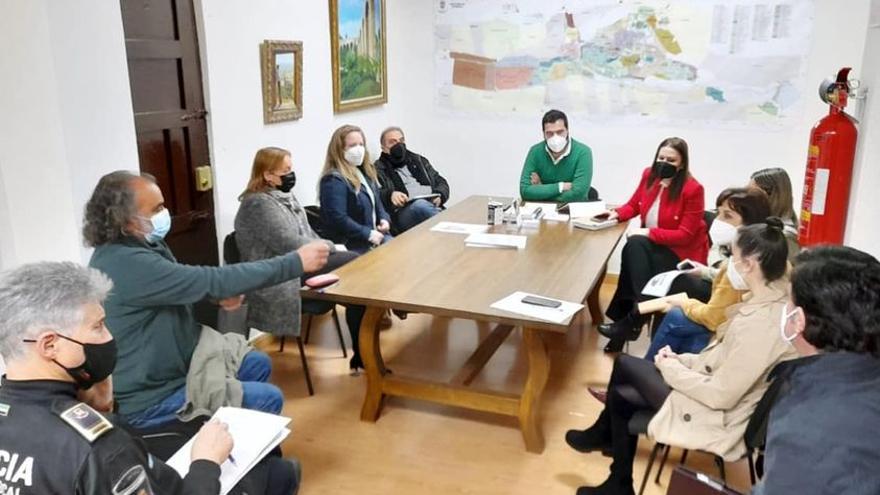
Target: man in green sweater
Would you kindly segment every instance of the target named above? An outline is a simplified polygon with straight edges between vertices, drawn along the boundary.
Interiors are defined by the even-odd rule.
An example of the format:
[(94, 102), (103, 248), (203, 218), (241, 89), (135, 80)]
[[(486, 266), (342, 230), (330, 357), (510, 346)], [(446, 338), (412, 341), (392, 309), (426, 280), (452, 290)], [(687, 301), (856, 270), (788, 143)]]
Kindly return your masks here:
[[(328, 243), (321, 241), (308, 244), (294, 252), (266, 260), (219, 267), (183, 265), (177, 262), (163, 238), (171, 228), (171, 218), (160, 190), (150, 175), (117, 171), (102, 177), (85, 208), (83, 233), (86, 243), (95, 248), (89, 264), (106, 274), (112, 280), (114, 288), (105, 302), (106, 324), (117, 343), (118, 361), (113, 373), (115, 398), (121, 414), (136, 428), (151, 428), (173, 421), (186, 400), (186, 380), (193, 354), (200, 337), (201, 327), (194, 318), (192, 304), (206, 298), (240, 300), (238, 295), (299, 277), (304, 273), (317, 271), (326, 263), (329, 252)], [(279, 413), (283, 404), (283, 396), (278, 388), (266, 382), (270, 372), (269, 358), (264, 353), (249, 351), (244, 355), (235, 378), (242, 383), (242, 407)]]
[(592, 172), (592, 153), (589, 147), (571, 138), (569, 134), (567, 115), (558, 110), (550, 110), (542, 117), (543, 141), (531, 147), (525, 161), (520, 182), (520, 194), (523, 200), (532, 201), (575, 202), (586, 201), (591, 186)]

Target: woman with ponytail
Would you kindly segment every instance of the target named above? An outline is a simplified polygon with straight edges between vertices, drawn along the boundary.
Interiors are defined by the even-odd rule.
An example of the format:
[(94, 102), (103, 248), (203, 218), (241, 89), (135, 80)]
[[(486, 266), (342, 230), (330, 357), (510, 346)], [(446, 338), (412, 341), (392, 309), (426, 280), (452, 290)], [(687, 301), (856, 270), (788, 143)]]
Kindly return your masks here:
[(733, 461), (740, 459), (745, 452), (743, 437), (749, 419), (768, 386), (768, 374), (778, 362), (798, 357), (794, 348), (779, 337), (779, 327), (787, 300), (787, 244), (781, 220), (773, 216), (763, 223), (739, 227), (726, 272), (732, 286), (749, 291), (742, 302), (728, 309), (729, 320), (719, 328), (720, 337), (698, 354), (676, 354), (667, 347), (659, 350), (653, 362), (623, 354), (616, 359), (610, 380), (608, 398), (604, 409), (592, 426), (585, 430), (569, 430), (565, 441), (578, 452), (610, 451), (614, 459), (608, 479), (598, 487), (581, 487), (577, 494), (633, 494), (632, 468), (638, 437), (628, 431), (628, 421), (639, 411), (656, 411), (648, 426), (648, 436), (658, 442), (683, 448), (703, 450)]

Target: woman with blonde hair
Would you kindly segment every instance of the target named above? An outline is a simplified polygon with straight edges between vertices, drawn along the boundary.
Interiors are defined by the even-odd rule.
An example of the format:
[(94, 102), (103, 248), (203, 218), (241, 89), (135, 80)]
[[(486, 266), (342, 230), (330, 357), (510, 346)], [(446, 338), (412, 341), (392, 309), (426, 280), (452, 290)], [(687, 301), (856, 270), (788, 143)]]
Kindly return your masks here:
[(358, 126), (344, 125), (334, 132), (328, 145), (326, 157), (319, 188), (322, 221), (327, 233), (334, 242), (344, 244), (348, 249), (359, 253), (363, 253), (390, 240), (390, 217), (380, 200), (377, 174), (366, 150), (364, 133)]
[[(323, 240), (311, 227), (306, 213), (292, 192), (296, 179), (290, 152), (282, 148), (268, 147), (256, 151), (249, 181), (244, 191), (239, 198), (241, 203), (235, 219), (235, 239), (243, 261), (255, 261), (269, 258), (292, 251), (309, 242)], [(291, 281), (249, 293), (248, 326), (282, 336), (299, 336), (301, 328), (301, 302), (299, 292), (302, 283), (298, 278)], [(347, 305), (345, 315), (352, 339), (353, 353), (350, 367), (354, 372), (363, 367), (360, 357), (357, 336), (365, 309), (358, 305)], [(316, 272), (303, 274), (303, 280), (315, 275), (330, 272), (357, 257), (356, 253), (346, 251), (328, 240), (324, 240), (330, 247), (330, 255), (324, 268)]]
[(800, 249), (798, 238), (798, 217), (794, 210), (793, 203), (792, 185), (788, 174), (784, 169), (777, 167), (760, 169), (753, 173), (750, 178), (749, 187), (757, 187), (766, 193), (770, 201), (770, 209), (771, 215), (781, 218), (784, 224), (784, 233), (788, 242), (789, 254), (789, 261), (793, 262)]

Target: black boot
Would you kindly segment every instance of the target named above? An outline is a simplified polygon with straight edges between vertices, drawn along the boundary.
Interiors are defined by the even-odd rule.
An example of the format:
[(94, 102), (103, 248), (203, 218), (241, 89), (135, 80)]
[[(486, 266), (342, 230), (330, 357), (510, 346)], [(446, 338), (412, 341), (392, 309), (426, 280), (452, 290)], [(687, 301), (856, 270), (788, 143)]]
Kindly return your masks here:
[(608, 411), (604, 409), (596, 421), (590, 428), (583, 430), (568, 430), (565, 436), (565, 440), (568, 445), (575, 450), (582, 453), (587, 453), (595, 451), (601, 451), (603, 455), (610, 456), (612, 443), (611, 438), (610, 420)]
[(611, 339), (606, 345), (603, 350), (606, 353), (618, 353), (622, 351), (626, 340), (620, 339)]
[(594, 487), (582, 486), (577, 489), (576, 495), (634, 495), (635, 491), (633, 487), (633, 481), (631, 478), (627, 479), (621, 479), (612, 474), (601, 485)]
[(612, 340), (629, 341), (637, 340), (640, 334), (642, 326), (645, 321), (645, 317), (639, 313), (637, 307), (630, 311), (625, 317), (610, 324), (602, 324), (597, 327), (598, 332), (602, 335)]
[(360, 356), (359, 353), (355, 352), (350, 360), (350, 374), (353, 376), (359, 376), (364, 369), (364, 365)]

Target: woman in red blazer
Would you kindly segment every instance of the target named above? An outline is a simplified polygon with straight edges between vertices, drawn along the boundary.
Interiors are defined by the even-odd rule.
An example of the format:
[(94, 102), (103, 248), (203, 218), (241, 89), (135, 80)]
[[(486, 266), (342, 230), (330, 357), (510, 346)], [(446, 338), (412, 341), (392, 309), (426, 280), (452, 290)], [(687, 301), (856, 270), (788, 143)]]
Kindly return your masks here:
[(621, 268), (617, 289), (606, 313), (616, 323), (599, 326), (599, 332), (612, 339), (604, 350), (608, 352), (620, 352), (625, 341), (637, 339), (644, 319), (635, 309), (636, 304), (645, 299), (640, 293), (649, 280), (656, 274), (675, 269), (680, 260), (689, 259), (705, 264), (709, 248), (707, 230), (704, 220), (704, 187), (689, 173), (688, 146), (683, 139), (672, 137), (662, 141), (656, 151), (653, 165), (644, 170), (639, 186), (626, 204), (609, 212), (609, 217), (624, 223), (639, 214), (642, 226), (630, 234), (623, 250)]

